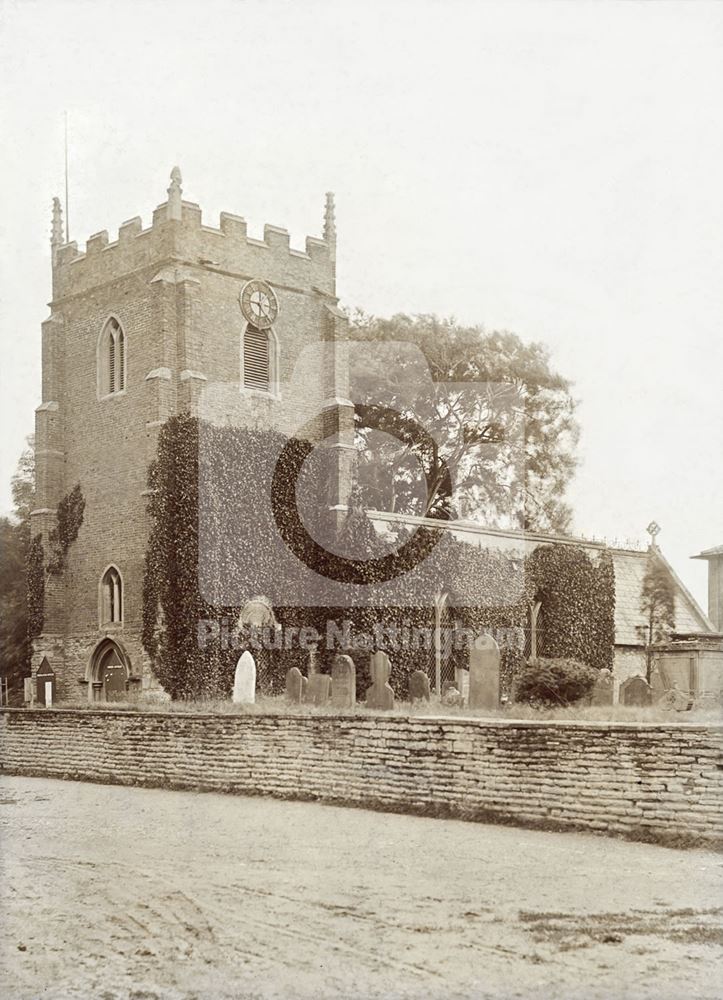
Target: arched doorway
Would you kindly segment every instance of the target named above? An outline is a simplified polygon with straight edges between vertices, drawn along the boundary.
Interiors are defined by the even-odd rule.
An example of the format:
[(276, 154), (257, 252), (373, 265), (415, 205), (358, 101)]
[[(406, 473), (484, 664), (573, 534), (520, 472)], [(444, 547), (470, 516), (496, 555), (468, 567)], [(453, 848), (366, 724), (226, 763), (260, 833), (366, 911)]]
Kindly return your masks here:
[(127, 692), (129, 671), (126, 657), (117, 644), (111, 640), (107, 639), (99, 644), (92, 656), (90, 668), (90, 700), (97, 702), (127, 701)]

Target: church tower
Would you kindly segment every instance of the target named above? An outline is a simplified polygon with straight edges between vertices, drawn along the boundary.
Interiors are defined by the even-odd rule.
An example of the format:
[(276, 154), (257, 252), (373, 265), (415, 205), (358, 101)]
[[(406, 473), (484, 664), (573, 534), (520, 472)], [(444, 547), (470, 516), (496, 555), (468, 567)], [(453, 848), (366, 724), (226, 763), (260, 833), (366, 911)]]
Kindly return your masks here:
[[(349, 490), (353, 412), (347, 398), (344, 346), (347, 324), (336, 297), (336, 232), (333, 195), (327, 194), (322, 239), (308, 237), (303, 250), (291, 248), (286, 229), (266, 224), (262, 241), (248, 237), (244, 218), (223, 212), (217, 229), (202, 223), (200, 206), (182, 198), (182, 175), (177, 167), (172, 171), (166, 200), (154, 210), (151, 226), (144, 229), (138, 216), (122, 224), (113, 242), (105, 230), (90, 236), (82, 253), (75, 242), (65, 242), (60, 201), (54, 199), (52, 221), (52, 298), (49, 318), (42, 324), (42, 401), (36, 412), (36, 507), (31, 518), (33, 537), (41, 536), (45, 554), (43, 625), (33, 644), (33, 675), (45, 658), (56, 675), (55, 697), (60, 702), (127, 700), (159, 690), (141, 641), (143, 577), (148, 533), (147, 470), (156, 453), (159, 428), (172, 416), (186, 411), (196, 415), (208, 384), (236, 384), (239, 399), (273, 425), (282, 404), (282, 390), (308, 344), (324, 344), (323, 363), (308, 374), (301, 424), (316, 414), (320, 439), (338, 431), (334, 482), (330, 484), (330, 507), (343, 508)], [(62, 527), (57, 516), (77, 485), (85, 505), (80, 528), (56, 572), (48, 572)]]

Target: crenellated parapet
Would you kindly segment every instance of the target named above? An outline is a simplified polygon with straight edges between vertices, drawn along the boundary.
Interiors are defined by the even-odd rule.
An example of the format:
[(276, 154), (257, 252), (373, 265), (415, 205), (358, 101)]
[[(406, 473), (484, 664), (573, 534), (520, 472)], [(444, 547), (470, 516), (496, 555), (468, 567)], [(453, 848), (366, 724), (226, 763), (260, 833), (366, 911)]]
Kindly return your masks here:
[(62, 229), (54, 218), (53, 231), (53, 296), (55, 301), (84, 293), (105, 283), (149, 267), (176, 264), (244, 278), (259, 276), (277, 286), (304, 290), (313, 289), (335, 297), (334, 261), (336, 246), (336, 231), (333, 222), (333, 204), (327, 195), (324, 225), (326, 239), (307, 237), (303, 250), (291, 247), (288, 230), (269, 224), (265, 225), (262, 240), (249, 237), (244, 217), (221, 212), (218, 228), (204, 224), (199, 205), (182, 199), (180, 170), (173, 168), (167, 200), (154, 210), (150, 227), (144, 229), (140, 217), (122, 223), (115, 240), (111, 240), (106, 229), (88, 237), (83, 253), (75, 241), (61, 244)]

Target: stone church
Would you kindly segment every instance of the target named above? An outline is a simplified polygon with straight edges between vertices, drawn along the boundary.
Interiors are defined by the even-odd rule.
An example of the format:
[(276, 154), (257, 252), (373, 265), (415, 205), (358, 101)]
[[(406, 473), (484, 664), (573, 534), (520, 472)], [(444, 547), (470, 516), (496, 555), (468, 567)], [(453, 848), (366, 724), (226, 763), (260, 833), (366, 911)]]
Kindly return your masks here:
[[(149, 528), (147, 470), (156, 453), (159, 429), (173, 414), (197, 413), (206, 384), (228, 384), (254, 420), (276, 424), (282, 382), (290, 376), (306, 344), (323, 344), (324, 358), (308, 372), (294, 418), (320, 421), (318, 440), (335, 436), (336, 457), (328, 497), (330, 509), (344, 510), (351, 480), (353, 409), (346, 396), (343, 352), (346, 322), (336, 296), (336, 236), (333, 195), (326, 196), (322, 238), (307, 237), (304, 250), (291, 249), (287, 230), (266, 224), (262, 241), (248, 236), (244, 218), (222, 212), (218, 229), (202, 223), (200, 206), (182, 199), (180, 171), (173, 169), (167, 200), (157, 207), (146, 230), (138, 217), (123, 223), (114, 242), (104, 230), (88, 238), (84, 252), (64, 238), (60, 204), (55, 199), (52, 232), (52, 298), (49, 318), (42, 324), (42, 401), (36, 412), (36, 509), (32, 514), (32, 535), (41, 535), (46, 546), (57, 519), (58, 505), (79, 482), (85, 502), (83, 524), (68, 551), (63, 573), (45, 576), (44, 624), (33, 648), (33, 675), (52, 673), (54, 702), (124, 700), (161, 693), (141, 641), (144, 565)], [(615, 670), (617, 682), (642, 669), (645, 624), (638, 605), (646, 552), (613, 549), (617, 593)], [(711, 577), (711, 618), (707, 617), (674, 573), (677, 626), (682, 638), (703, 644), (723, 627), (721, 588), (723, 553), (719, 546), (700, 555), (709, 561)], [(525, 551), (547, 542), (575, 544), (580, 540), (491, 530), (463, 521), (447, 523), (447, 529), (478, 546)], [(378, 528), (399, 515), (370, 512)], [(582, 541), (593, 555), (600, 546)]]

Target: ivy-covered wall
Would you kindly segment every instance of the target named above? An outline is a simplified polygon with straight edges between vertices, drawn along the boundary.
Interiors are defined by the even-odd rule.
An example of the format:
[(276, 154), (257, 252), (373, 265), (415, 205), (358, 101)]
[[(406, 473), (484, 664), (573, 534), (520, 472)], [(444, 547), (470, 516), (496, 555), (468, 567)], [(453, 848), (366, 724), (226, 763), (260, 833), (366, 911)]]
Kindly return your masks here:
[(48, 573), (55, 575), (62, 574), (70, 547), (77, 538), (84, 519), (85, 501), (79, 483), (74, 488), (60, 500), (57, 510), (55, 527), (49, 532), (48, 539), (49, 554), (47, 568)]
[(28, 633), (31, 640), (36, 638), (42, 634), (45, 621), (45, 584), (46, 574), (60, 576), (65, 569), (66, 559), (71, 546), (77, 538), (84, 519), (85, 500), (79, 483), (60, 500), (57, 508), (55, 525), (48, 534), (47, 543), (47, 559), (42, 534), (36, 534), (31, 539), (28, 550), (26, 572), (28, 619)]
[(28, 552), (26, 573), (27, 577), (28, 631), (30, 639), (34, 639), (42, 633), (44, 624), (45, 587), (45, 572), (43, 542), (41, 534), (36, 534), (31, 540)]
[[(614, 634), (614, 576), (611, 559), (605, 554), (594, 564), (581, 547), (541, 546), (526, 560), (459, 541), (443, 529), (419, 531), (409, 542), (406, 557), (412, 565), (419, 548), (426, 556), (412, 571), (387, 580), (382, 547), (359, 569), (360, 581), (384, 588), (391, 598), (381, 606), (363, 605), (350, 595), (348, 602), (314, 606), (306, 599), (311, 566), (321, 577), (334, 570), (334, 557), (313, 544), (294, 515), (297, 507), (324, 517), (323, 469), (314, 469), (309, 442), (285, 439), (276, 432), (233, 427), (210, 427), (187, 415), (171, 418), (161, 430), (157, 458), (149, 472), (151, 531), (147, 550), (144, 589), (143, 642), (162, 684), (174, 699), (229, 694), (239, 647), (198, 643), (198, 621), (236, 621), (245, 602), (262, 594), (270, 598), (281, 626), (310, 626), (323, 635), (329, 622), (351, 622), (351, 650), (358, 668), (359, 694), (363, 696), (366, 659), (374, 626), (432, 629), (434, 625), (433, 595), (442, 588), (452, 595), (448, 623), (494, 631), (503, 652), (503, 689), (509, 690), (515, 671), (520, 667), (530, 601), (538, 596), (544, 603), (544, 644), (539, 655), (575, 657), (594, 667), (612, 666)], [(286, 670), (293, 664), (305, 666), (309, 653), (299, 648), (269, 653), (268, 690), (281, 691)], [(393, 652), (391, 682), (401, 697), (406, 696), (408, 674), (420, 666), (420, 652), (411, 647)], [(373, 549), (376, 545), (362, 510), (354, 508), (342, 530)], [(199, 480), (206, 500), (199, 543)], [(463, 646), (452, 653), (461, 666), (467, 662)], [(269, 504), (268, 485), (273, 477), (276, 488), (275, 503)], [(322, 668), (338, 650), (321, 650)], [(287, 558), (289, 544), (300, 558)], [(200, 543), (203, 567), (199, 570)]]
[(538, 621), (540, 634), (538, 655), (545, 657), (565, 657), (575, 659), (599, 669), (612, 669), (613, 664), (615, 595), (613, 562), (610, 554), (604, 550), (596, 564), (581, 547), (564, 545), (539, 546), (527, 559), (527, 571), (534, 599), (541, 601), (541, 613)]

